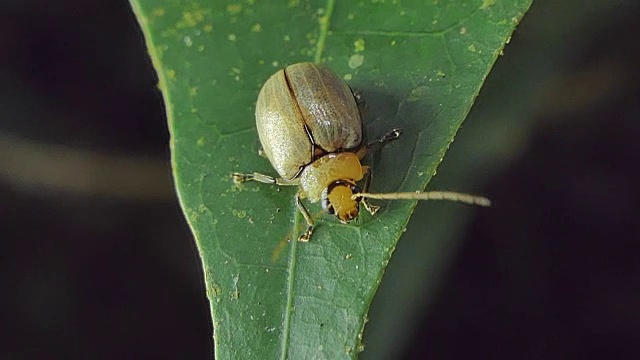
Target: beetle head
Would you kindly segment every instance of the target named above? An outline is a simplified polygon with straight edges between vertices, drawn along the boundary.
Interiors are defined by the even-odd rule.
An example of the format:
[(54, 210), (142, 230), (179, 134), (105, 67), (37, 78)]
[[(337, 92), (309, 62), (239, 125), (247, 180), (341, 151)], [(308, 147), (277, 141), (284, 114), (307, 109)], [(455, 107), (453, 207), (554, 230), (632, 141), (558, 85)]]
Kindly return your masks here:
[(330, 214), (334, 214), (342, 223), (346, 223), (354, 219), (358, 216), (360, 198), (354, 200), (351, 196), (355, 193), (360, 193), (361, 189), (353, 182), (346, 180), (337, 180), (324, 189), (321, 196), (322, 206), (325, 211)]

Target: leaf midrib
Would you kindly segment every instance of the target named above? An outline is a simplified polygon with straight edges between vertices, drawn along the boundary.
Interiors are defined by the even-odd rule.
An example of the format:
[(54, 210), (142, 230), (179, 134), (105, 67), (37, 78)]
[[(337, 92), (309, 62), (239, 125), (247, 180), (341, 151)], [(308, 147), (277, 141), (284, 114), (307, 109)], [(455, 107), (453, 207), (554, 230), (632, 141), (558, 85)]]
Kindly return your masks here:
[[(293, 310), (294, 286), (294, 277), (297, 261), (297, 247), (298, 243), (296, 234), (300, 221), (300, 215), (296, 206), (294, 210), (296, 217), (294, 225), (290, 255), (288, 270), (287, 295), (285, 313), (283, 327), (283, 336), (280, 360), (286, 360), (290, 343), (291, 321)], [(325, 14), (320, 21), (320, 29), (316, 52), (314, 58), (314, 63), (320, 63), (328, 35), (330, 22), (335, 4), (335, 0), (327, 0), (327, 4)]]
[(318, 40), (316, 52), (314, 58), (314, 63), (321, 63), (322, 52), (323, 53), (328, 35), (329, 26), (333, 11), (334, 10), (335, 0), (327, 0), (327, 4), (324, 16), (320, 20), (320, 32)]

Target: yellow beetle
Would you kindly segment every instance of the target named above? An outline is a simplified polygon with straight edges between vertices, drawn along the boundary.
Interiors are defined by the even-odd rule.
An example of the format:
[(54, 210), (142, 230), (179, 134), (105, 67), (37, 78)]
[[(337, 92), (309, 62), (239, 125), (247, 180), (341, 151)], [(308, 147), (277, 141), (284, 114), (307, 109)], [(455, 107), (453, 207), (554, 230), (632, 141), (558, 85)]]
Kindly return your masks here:
[[(380, 207), (369, 205), (364, 198), (387, 199), (413, 199), (417, 200), (442, 199), (489, 207), (490, 201), (483, 197), (451, 192), (428, 192), (373, 194), (367, 194), (369, 167), (361, 165), (361, 161), (371, 147), (397, 139), (401, 133), (401, 129), (394, 129), (375, 141), (363, 145), (361, 107), (363, 103), (358, 95), (353, 93), (348, 85), (327, 69), (312, 63), (297, 63), (277, 72), (268, 79), (260, 91), (256, 106), (256, 123), (259, 136), (265, 155), (281, 177), (277, 178), (258, 173), (245, 174), (233, 173), (234, 181), (241, 182), (250, 180), (279, 185), (295, 185), (300, 187), (296, 197), (296, 204), (308, 224), (307, 230), (299, 237), (299, 241), (309, 241), (315, 224), (300, 198), (307, 198), (311, 202), (321, 201), (324, 211), (335, 215), (343, 224), (358, 217), (360, 202), (373, 215)], [(364, 193), (357, 184), (366, 177)]]

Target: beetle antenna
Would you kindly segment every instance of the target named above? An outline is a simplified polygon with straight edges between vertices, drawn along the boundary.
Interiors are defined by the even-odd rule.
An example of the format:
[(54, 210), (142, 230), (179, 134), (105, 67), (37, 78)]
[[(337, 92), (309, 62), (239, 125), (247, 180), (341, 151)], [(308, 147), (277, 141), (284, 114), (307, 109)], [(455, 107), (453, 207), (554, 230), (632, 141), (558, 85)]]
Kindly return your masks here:
[(463, 203), (470, 205), (475, 205), (484, 207), (488, 207), (491, 205), (491, 201), (486, 197), (462, 193), (446, 191), (431, 191), (429, 192), (409, 192), (387, 193), (357, 193), (352, 195), (352, 199), (363, 198), (386, 200), (445, 200)]

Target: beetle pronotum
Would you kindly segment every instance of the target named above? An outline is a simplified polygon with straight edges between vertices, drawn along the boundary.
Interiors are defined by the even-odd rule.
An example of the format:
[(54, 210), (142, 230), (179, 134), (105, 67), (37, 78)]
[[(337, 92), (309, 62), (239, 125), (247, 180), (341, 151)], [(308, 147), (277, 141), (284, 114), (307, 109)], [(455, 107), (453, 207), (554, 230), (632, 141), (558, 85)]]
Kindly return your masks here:
[[(398, 138), (401, 133), (401, 129), (394, 129), (372, 142), (362, 145), (362, 118), (360, 110), (361, 99), (351, 91), (348, 85), (330, 71), (313, 63), (298, 63), (281, 70), (270, 77), (262, 87), (256, 105), (256, 125), (264, 153), (280, 176), (279, 178), (257, 173), (244, 174), (234, 173), (233, 178), (235, 182), (254, 181), (271, 184), (300, 186), (295, 198), (297, 206), (308, 224), (306, 231), (299, 237), (299, 241), (309, 241), (314, 228), (314, 222), (301, 199), (306, 198), (311, 202), (321, 201), (323, 209), (328, 213), (336, 215), (343, 224), (358, 217), (360, 203), (373, 215), (380, 208), (369, 204), (366, 199), (446, 200), (481, 206), (490, 206), (490, 201), (484, 197), (461, 193), (444, 191), (387, 193), (367, 193), (371, 170), (360, 162), (374, 145), (383, 145)], [(356, 184), (365, 178), (364, 191)]]

